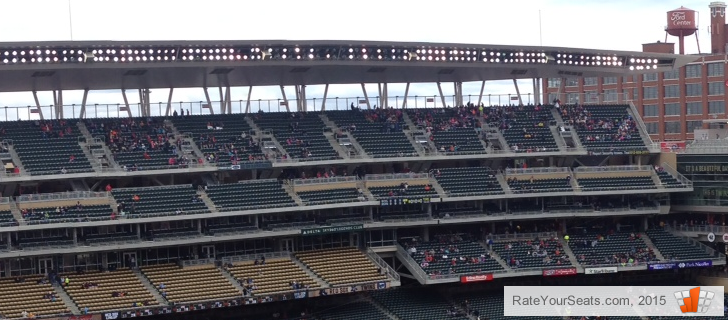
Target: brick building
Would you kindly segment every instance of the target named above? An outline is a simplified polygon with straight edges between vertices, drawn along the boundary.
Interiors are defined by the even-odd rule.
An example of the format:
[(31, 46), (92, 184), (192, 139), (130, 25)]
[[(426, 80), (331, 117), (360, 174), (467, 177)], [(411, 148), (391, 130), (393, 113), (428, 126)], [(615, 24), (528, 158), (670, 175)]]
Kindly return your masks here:
[[(578, 102), (586, 104), (599, 103), (624, 103), (633, 102), (639, 111), (653, 140), (658, 141), (673, 141), (692, 140), (694, 128), (702, 128), (702, 119), (726, 119), (726, 104), (728, 80), (728, 57), (726, 50), (728, 31), (725, 14), (727, 6), (722, 2), (712, 2), (710, 6), (711, 14), (711, 52), (707, 54), (695, 55), (696, 61), (674, 71), (617, 77), (552, 78), (543, 80), (543, 93), (545, 101), (552, 101), (558, 98), (563, 102), (572, 103)], [(643, 45), (643, 52), (675, 53), (675, 44), (658, 42)]]

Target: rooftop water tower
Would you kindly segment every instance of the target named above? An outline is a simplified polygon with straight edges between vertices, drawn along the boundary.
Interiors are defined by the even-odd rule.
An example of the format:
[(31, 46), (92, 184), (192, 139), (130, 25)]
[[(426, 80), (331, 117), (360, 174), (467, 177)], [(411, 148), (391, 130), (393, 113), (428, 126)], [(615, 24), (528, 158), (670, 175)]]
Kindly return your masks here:
[(697, 26), (697, 12), (695, 11), (681, 6), (680, 8), (667, 12), (667, 24), (665, 28), (666, 33), (666, 37), (665, 41), (667, 42), (667, 35), (678, 37), (679, 41), (679, 54), (685, 54), (684, 41), (685, 37), (695, 35), (699, 51), (699, 44), (697, 34), (698, 27)]

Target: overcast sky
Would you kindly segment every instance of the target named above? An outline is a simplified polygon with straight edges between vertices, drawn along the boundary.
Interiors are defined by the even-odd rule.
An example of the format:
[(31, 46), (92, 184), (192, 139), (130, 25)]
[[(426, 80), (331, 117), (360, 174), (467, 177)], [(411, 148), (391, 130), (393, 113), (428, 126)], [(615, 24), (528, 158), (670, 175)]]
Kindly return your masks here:
[[(699, 11), (699, 35), (702, 51), (710, 51), (709, 17), (708, 1), (641, 0), (637, 1), (619, 0), (603, 1), (587, 0), (459, 1), (440, 1), (424, 2), (371, 0), (367, 1), (297, 0), (242, 1), (238, 0), (175, 1), (167, 0), (128, 0), (122, 1), (70, 0), (70, 15), (68, 0), (34, 0), (30, 1), (3, 1), (0, 16), (3, 26), (0, 41), (99, 40), (255, 40), (276, 39), (299, 40), (375, 40), (517, 45), (535, 45), (641, 51), (641, 44), (665, 39), (666, 12), (683, 6)], [(0, 106), (26, 106), (34, 103), (31, 93), (0, 93)], [(119, 92), (98, 91), (89, 93), (89, 105), (123, 102)], [(354, 97), (362, 95), (360, 85), (330, 86), (329, 97)], [(486, 94), (515, 94), (512, 81), (486, 83)], [(205, 99), (201, 89), (178, 90), (174, 92), (174, 101), (199, 101)], [(281, 95), (279, 88), (255, 88), (252, 99), (279, 99)], [(438, 91), (434, 83), (411, 86), (410, 96), (436, 95)], [(83, 92), (64, 92), (64, 104), (80, 103)], [(168, 90), (154, 89), (150, 101), (155, 102), (167, 101)], [(232, 91), (232, 101), (246, 100), (247, 89), (237, 88)], [(323, 96), (323, 87), (309, 85), (307, 96), (311, 98)], [(477, 95), (481, 84), (464, 84), (463, 93)], [(389, 96), (403, 95), (404, 84), (389, 86)], [(42, 105), (52, 105), (51, 92), (43, 92), (39, 98)], [(688, 53), (698, 53), (694, 38), (686, 40)], [(531, 81), (521, 81), (521, 93), (532, 93)], [(443, 86), (444, 95), (453, 94), (452, 84)], [(138, 95), (134, 92), (128, 96), (131, 104), (138, 102)], [(368, 87), (370, 97), (377, 95), (376, 84)], [(219, 100), (217, 90), (211, 90), (211, 100)], [(291, 87), (287, 93), (292, 100), (295, 94)], [(235, 102), (233, 110), (239, 110), (239, 103)]]

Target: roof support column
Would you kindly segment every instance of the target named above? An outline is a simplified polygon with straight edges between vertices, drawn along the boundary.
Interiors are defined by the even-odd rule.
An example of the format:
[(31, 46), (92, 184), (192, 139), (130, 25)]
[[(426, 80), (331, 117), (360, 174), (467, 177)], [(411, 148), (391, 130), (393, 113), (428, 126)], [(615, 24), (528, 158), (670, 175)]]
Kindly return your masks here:
[(408, 95), (410, 87), (410, 82), (406, 83), (406, 84), (403, 101), (402, 107), (404, 110), (407, 106), (407, 103)]
[(517, 80), (515, 79), (513, 79), (513, 83), (515, 88), (518, 100), (519, 105), (523, 105), (523, 102), (522, 97), (520, 93), (520, 91)]
[(132, 116), (132, 114), (130, 110), (130, 106), (128, 100), (125, 89), (121, 89), (123, 90), (121, 91), (124, 103), (124, 107), (123, 108), (119, 108), (119, 111), (126, 111), (130, 119)]
[(55, 90), (53, 91), (54, 101), (54, 107), (56, 119), (60, 119), (64, 118), (63, 111), (63, 97), (62, 90)]
[(441, 83), (439, 82), (437, 82), (437, 86), (439, 93), (441, 99), (442, 107), (443, 108), (447, 107), (446, 101), (443, 93)]
[(560, 78), (559, 87), (557, 95), (559, 101), (560, 100), (566, 102), (566, 97), (565, 88), (567, 79), (565, 77), (561, 77), (563, 78)]
[(462, 91), (462, 82), (454, 82), (455, 102), (456, 106), (463, 106), (464, 104), (464, 99)]
[(149, 101), (150, 99), (150, 95), (151, 91), (148, 89), (139, 89), (140, 103), (140, 112), (143, 117), (150, 117), (151, 115), (151, 105)]
[(326, 110), (326, 105), (327, 97), (329, 86), (329, 84), (325, 84), (321, 107), (321, 112), (327, 111)]
[(480, 92), (479, 94), (478, 101), (477, 105), (480, 106), (482, 104), (482, 100), (485, 86), (486, 81), (484, 79), (481, 84)]
[(231, 91), (231, 87), (228, 85), (226, 85), (225, 95), (226, 105), (226, 114), (232, 114), (232, 108)]
[(297, 85), (294, 85), (294, 89), (296, 105), (296, 110), (297, 112), (301, 112), (302, 111), (301, 98), (301, 86)]
[(371, 105), (368, 97), (366, 88), (364, 83), (361, 83), (361, 86), (363, 91), (363, 95), (365, 99), (367, 105), (367, 109), (369, 110), (371, 109)]
[[(84, 89), (84, 93), (83, 95), (79, 117), (80, 118), (82, 119), (86, 117), (86, 109), (87, 99), (89, 91), (89, 89)], [(94, 110), (94, 113), (98, 112), (96, 111), (98, 110)]]
[(290, 109), (288, 99), (286, 94), (285, 89), (283, 85), (280, 86), (282, 96), (286, 109), (287, 112), (290, 112)]
[(382, 106), (388, 108), (389, 106), (388, 97), (388, 83), (384, 82), (386, 83), (383, 83), (383, 93), (382, 98), (383, 96)]
[(207, 109), (209, 109), (210, 114), (215, 114), (214, 110), (212, 107), (211, 101), (207, 87), (203, 87), (203, 89), (205, 96), (207, 104)]
[(307, 104), (306, 85), (300, 85), (300, 96), (301, 100), (299, 109), (300, 108), (302, 112), (306, 112), (308, 111)]
[(169, 92), (167, 105), (166, 109), (165, 116), (169, 116), (172, 111), (172, 100), (173, 96), (174, 88), (170, 88)]
[(251, 103), (251, 98), (252, 90), (253, 86), (249, 86), (249, 89), (247, 97), (245, 113), (250, 113)]
[(538, 85), (539, 82), (537, 78), (533, 78), (532, 80), (533, 88), (534, 104), (541, 104), (540, 99), (540, 91)]
[(225, 114), (226, 106), (226, 101), (225, 99), (226, 95), (224, 94), (222, 85), (219, 85), (218, 88), (220, 101), (219, 99), (219, 110), (220, 114)]
[(381, 107), (385, 107), (383, 103), (384, 99), (383, 98), (382, 83), (377, 83), (378, 91), (378, 102), (377, 104)]
[(39, 99), (38, 98), (37, 91), (32, 91), (32, 92), (36, 106), (36, 108), (34, 109), (29, 110), (30, 113), (38, 113), (41, 120), (45, 119), (44, 118), (43, 111), (40, 105)]

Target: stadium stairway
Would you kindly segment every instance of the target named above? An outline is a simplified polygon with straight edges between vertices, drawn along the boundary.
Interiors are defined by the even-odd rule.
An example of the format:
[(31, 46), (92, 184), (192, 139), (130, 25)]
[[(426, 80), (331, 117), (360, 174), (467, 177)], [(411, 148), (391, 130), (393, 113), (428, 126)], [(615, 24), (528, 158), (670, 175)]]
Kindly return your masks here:
[[(291, 158), (287, 151), (271, 132), (268, 132), (259, 127), (250, 117), (246, 116), (244, 119), (249, 126), (254, 130), (256, 136), (262, 147), (263, 147), (263, 142), (269, 141), (273, 143), (280, 154), (285, 156), (290, 159)], [(265, 153), (267, 152), (265, 148), (263, 148)]]
[(245, 292), (245, 290), (243, 286), (236, 279), (231, 273), (230, 271), (225, 269), (226, 268), (219, 268), (219, 269), (224, 277), (228, 280), (228, 282), (241, 292)]
[(317, 275), (310, 269), (301, 261), (293, 255), (291, 255), (291, 260), (300, 268), (311, 278), (315, 280), (315, 282), (323, 288), (328, 288), (332, 286)]
[(557, 146), (560, 152), (566, 152), (566, 143), (565, 141), (559, 132), (557, 126), (549, 125), (549, 127), (550, 131), (553, 136)]
[(370, 190), (366, 188), (366, 184), (365, 181), (361, 180), (357, 180), (357, 181), (356, 185), (358, 189), (362, 190), (368, 201), (377, 201), (376, 197), (372, 194)]
[(174, 140), (170, 141), (170, 143), (175, 144), (177, 139), (183, 139), (182, 148), (182, 153), (190, 155), (190, 160), (206, 159), (205, 158), (204, 154), (199, 148), (192, 137), (186, 137), (179, 131), (171, 120), (164, 120), (164, 126), (168, 128), (174, 136)]
[(118, 164), (115, 161), (113, 155), (111, 151), (106, 144), (101, 141), (96, 141), (93, 136), (85, 125), (84, 121), (80, 121), (76, 123), (79, 131), (83, 136), (86, 140), (86, 143), (81, 145), (83, 151), (85, 155), (86, 155), (95, 171), (99, 171), (101, 167), (100, 159), (93, 155), (93, 149), (98, 149), (102, 150), (107, 160), (110, 167), (115, 168), (119, 168)]
[(568, 257), (571, 264), (572, 265), (577, 268), (577, 272), (580, 273), (584, 273), (584, 268), (578, 261), (574, 253), (571, 249), (567, 242), (562, 235), (558, 235), (559, 242), (560, 242), (563, 248), (564, 252), (567, 256)]
[(652, 144), (652, 140), (650, 138), (643, 120), (638, 111), (636, 106), (634, 105), (633, 101), (629, 101), (629, 105), (628, 114), (637, 122), (640, 135), (645, 145), (650, 148)]
[(491, 257), (499, 263), (502, 268), (508, 272), (513, 272), (513, 269), (509, 267), (505, 260), (493, 250), (490, 249), (487, 244), (483, 241), (478, 241), (478, 243), (490, 253)]
[[(360, 157), (365, 158), (370, 158), (361, 146), (356, 140), (347, 130), (342, 133), (345, 134), (350, 143), (352, 147)], [(319, 114), (319, 116), (322, 121), (331, 131), (333, 133), (337, 132), (339, 127), (332, 121), (323, 113)], [(338, 151), (341, 147), (336, 139), (332, 134), (328, 141), (334, 146), (334, 149)], [(343, 152), (346, 153), (343, 155), (345, 159), (350, 158), (347, 152)], [(327, 133), (326, 135), (328, 138), (329, 136)], [(339, 149), (336, 148), (338, 145)]]
[(414, 138), (416, 131), (417, 126), (414, 123), (410, 118), (406, 112), (402, 112), (403, 119), (406, 125), (407, 125), (407, 129), (404, 129), (403, 131), (408, 140), (415, 150), (420, 157), (426, 157), (426, 152), (421, 144), (417, 143)]
[(432, 187), (437, 193), (441, 198), (447, 197), (447, 194), (440, 184), (438, 183), (436, 178), (434, 177), (430, 177), (429, 179), (429, 183)]
[(169, 305), (169, 303), (160, 293), (155, 286), (151, 283), (147, 277), (143, 275), (139, 269), (134, 269), (133, 273), (139, 280), (143, 285), (146, 290), (150, 292), (157, 302), (161, 305)]
[(14, 149), (14, 145), (8, 145), (7, 148), (8, 148), (8, 152), (10, 155), (14, 165), (19, 168), (20, 172), (23, 173), (25, 172), (24, 167), (19, 157)]
[(80, 309), (78, 307), (64, 289), (57, 283), (53, 283), (52, 286), (54, 290), (54, 291), (67, 308), (70, 310), (72, 314), (76, 315), (80, 315), (81, 313)]
[(21, 225), (27, 225), (21, 212), (17, 205), (17, 201), (9, 201), (9, 209), (13, 215), (13, 216), (20, 226)]
[(348, 152), (341, 145), (336, 138), (333, 132), (324, 132), (324, 135), (333, 148), (342, 159), (350, 159), (352, 158)]
[[(504, 194), (513, 194), (513, 193), (503, 174), (499, 173), (498, 173), (495, 175), (501, 187), (504, 192)], [(576, 180), (574, 179), (573, 179), (571, 180)]]
[(662, 190), (666, 189), (662, 181), (659, 176), (655, 170), (653, 170), (651, 174), (652, 179), (657, 189), (662, 189)]
[(304, 206), (303, 200), (301, 199), (295, 191), (293, 187), (289, 184), (289, 182), (284, 180), (284, 182), (282, 185), (283, 188), (287, 193), (295, 202), (298, 206)]
[(199, 195), (201, 200), (206, 204), (209, 209), (211, 213), (215, 213), (219, 211), (216, 206), (209, 197), (204, 191), (198, 190), (196, 195)]
[(659, 250), (654, 244), (651, 240), (646, 233), (642, 232), (640, 234), (643, 241), (646, 246), (650, 249), (652, 249), (654, 253), (656, 258), (661, 261), (666, 261), (665, 257), (662, 254)]
[(369, 295), (363, 295), (363, 300), (365, 300), (382, 313), (386, 315), (392, 320), (404, 320), (402, 319), (401, 319), (395, 315), (393, 313), (378, 302)]

